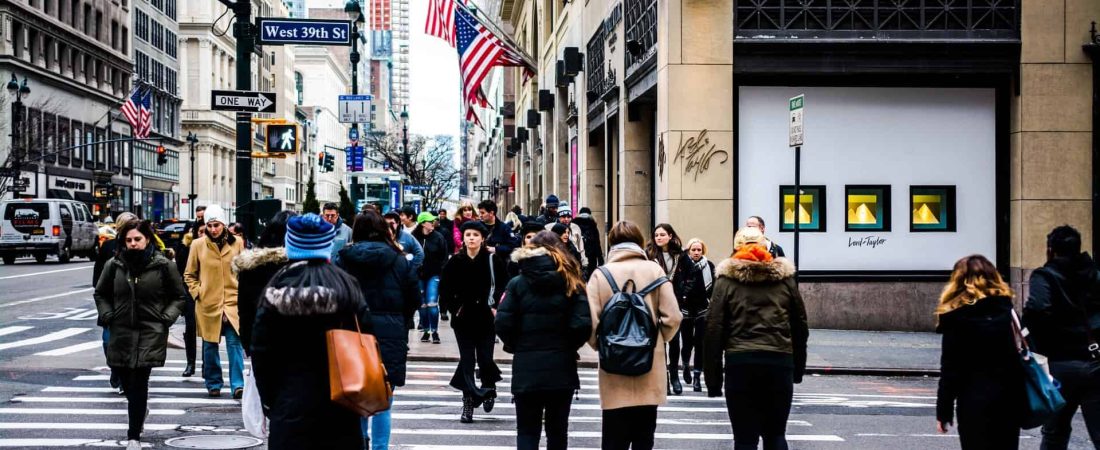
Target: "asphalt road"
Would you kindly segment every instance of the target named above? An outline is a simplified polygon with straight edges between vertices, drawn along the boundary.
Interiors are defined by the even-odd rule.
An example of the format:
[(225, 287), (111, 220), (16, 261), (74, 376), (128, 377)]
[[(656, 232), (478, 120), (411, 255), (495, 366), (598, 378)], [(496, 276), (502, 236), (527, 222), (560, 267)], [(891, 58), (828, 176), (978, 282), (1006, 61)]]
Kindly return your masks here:
[[(112, 446), (125, 436), (125, 401), (109, 389), (91, 291), (91, 264), (86, 262), (34, 264), (29, 258), (13, 266), (0, 266), (0, 447), (45, 448), (88, 445)], [(788, 428), (791, 449), (958, 449), (956, 435), (938, 435), (934, 428), (935, 378), (907, 377), (812, 376), (796, 388), (796, 398)], [(428, 450), (514, 448), (514, 409), (507, 394), (507, 375), (497, 407), (490, 415), (479, 411), (474, 424), (459, 424), (460, 395), (447, 386), (454, 364), (429, 362), (410, 362), (409, 384), (398, 390), (394, 414), (392, 448)], [(171, 349), (167, 366), (154, 371), (149, 417), (144, 438), (150, 447), (163, 448), (166, 438), (201, 435), (242, 435), (239, 403), (227, 397), (207, 399), (200, 377), (181, 378), (183, 350)], [(659, 410), (657, 449), (706, 449), (729, 448), (730, 430), (722, 399), (707, 399), (703, 394), (688, 392)], [(570, 425), (570, 448), (598, 448), (600, 424), (595, 371), (583, 369), (580, 399), (574, 401)], [(1084, 423), (1078, 417), (1072, 448), (1092, 448), (1084, 434)], [(1038, 449), (1038, 429), (1021, 433), (1021, 449)]]

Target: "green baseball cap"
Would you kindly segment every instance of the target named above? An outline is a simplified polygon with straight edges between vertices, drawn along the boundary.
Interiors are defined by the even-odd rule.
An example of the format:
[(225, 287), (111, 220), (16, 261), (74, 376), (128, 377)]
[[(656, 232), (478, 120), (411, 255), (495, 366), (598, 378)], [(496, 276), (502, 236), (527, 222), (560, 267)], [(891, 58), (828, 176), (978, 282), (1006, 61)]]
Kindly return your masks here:
[(425, 211), (420, 213), (417, 217), (417, 224), (425, 222), (438, 220), (436, 219), (438, 218), (431, 213), (431, 212)]

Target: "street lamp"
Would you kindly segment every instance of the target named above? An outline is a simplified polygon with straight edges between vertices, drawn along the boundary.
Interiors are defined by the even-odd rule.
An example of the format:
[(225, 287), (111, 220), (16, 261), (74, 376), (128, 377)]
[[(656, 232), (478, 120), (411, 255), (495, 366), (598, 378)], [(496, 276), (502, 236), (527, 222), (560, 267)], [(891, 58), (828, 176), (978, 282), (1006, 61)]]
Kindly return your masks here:
[[(358, 0), (348, 0), (345, 4), (344, 10), (348, 15), (352, 23), (352, 46), (350, 54), (351, 70), (351, 95), (358, 95), (358, 67), (361, 57), (358, 47), (359, 35), (359, 25), (365, 21), (362, 13), (362, 9)], [(356, 195), (359, 189), (358, 177), (351, 175), (350, 180), (351, 191), (350, 189), (349, 197), (354, 207), (358, 210), (357, 200)], [(358, 134), (358, 124), (354, 122), (351, 126), (357, 136)]]
[[(403, 105), (403, 109), (400, 115), (402, 122), (402, 129), (403, 133), (402, 142), (402, 151), (404, 172), (404, 178), (411, 182), (410, 173), (410, 162), (408, 144), (408, 123), (409, 115), (407, 111), (407, 106)], [(403, 185), (401, 195), (403, 200), (404, 192), (404, 188)]]
[(189, 131), (186, 139), (190, 147), (190, 178), (191, 185), (188, 197), (191, 205), (191, 216), (193, 221), (195, 217), (195, 209), (196, 207), (195, 202), (198, 196), (195, 191), (195, 145), (198, 141), (197, 137), (193, 132)]
[(28, 85), (27, 79), (25, 76), (21, 86), (16, 75), (12, 72), (11, 79), (6, 85), (8, 93), (13, 99), (11, 112), (12, 116), (12, 130), (11, 134), (12, 140), (11, 150), (12, 156), (12, 177), (13, 181), (21, 178), (21, 163), (24, 156), (19, 147), (23, 123), (25, 116), (25, 109), (22, 100), (30, 94), (31, 90)]

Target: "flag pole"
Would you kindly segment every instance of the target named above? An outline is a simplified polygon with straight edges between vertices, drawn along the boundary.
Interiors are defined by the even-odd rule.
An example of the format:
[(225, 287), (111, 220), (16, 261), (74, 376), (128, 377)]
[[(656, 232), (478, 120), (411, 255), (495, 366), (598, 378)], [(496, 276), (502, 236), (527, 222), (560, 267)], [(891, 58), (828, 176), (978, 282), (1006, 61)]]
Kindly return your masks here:
[(521, 56), (527, 65), (525, 68), (535, 73), (536, 65), (534, 59), (524, 51), (512, 40), (511, 36), (501, 30), (499, 26), (494, 23), (491, 18), (485, 16), (485, 20), (481, 20), (478, 13), (469, 9), (463, 2), (455, 0), (456, 6), (463, 9), (482, 24), (487, 26), (493, 34), (501, 38), (502, 43), (508, 46), (510, 50)]

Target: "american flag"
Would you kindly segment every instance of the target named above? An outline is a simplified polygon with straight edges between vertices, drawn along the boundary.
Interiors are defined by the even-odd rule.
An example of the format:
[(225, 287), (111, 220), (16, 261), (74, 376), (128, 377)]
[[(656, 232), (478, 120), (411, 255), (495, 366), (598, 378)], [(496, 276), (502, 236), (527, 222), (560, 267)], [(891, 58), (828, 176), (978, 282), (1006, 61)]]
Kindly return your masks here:
[(425, 27), (425, 33), (432, 36), (438, 37), (446, 41), (453, 47), (455, 46), (454, 22), (456, 5), (456, 0), (429, 0), (428, 12)]
[(132, 137), (139, 139), (144, 139), (148, 137), (151, 129), (151, 89), (142, 89), (139, 85), (121, 107), (121, 111), (128, 121), (132, 128)]
[(499, 39), (464, 8), (458, 6), (454, 13), (455, 20), (454, 28), (460, 63), (460, 73), (463, 85), (463, 99), (467, 109), (467, 120), (480, 124), (474, 111), (473, 105), (488, 106), (488, 101), (479, 87), (492, 68), (499, 66), (508, 66), (525, 65), (523, 58), (510, 48), (506, 48)]

